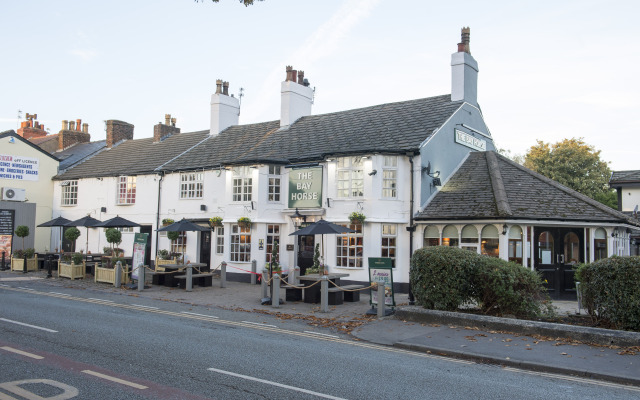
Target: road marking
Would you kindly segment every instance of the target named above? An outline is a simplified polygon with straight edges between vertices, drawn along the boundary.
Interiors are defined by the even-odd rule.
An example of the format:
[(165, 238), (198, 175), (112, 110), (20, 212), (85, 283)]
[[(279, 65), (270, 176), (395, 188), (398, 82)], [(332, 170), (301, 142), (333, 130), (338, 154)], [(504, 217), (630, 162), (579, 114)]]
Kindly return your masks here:
[(266, 324), (254, 322), (246, 321), (242, 321), (243, 323), (255, 325), (259, 326), (268, 327), (277, 328), (277, 326), (273, 325)]
[(258, 382), (287, 389), (313, 395), (319, 397), (330, 399), (339, 400), (346, 400), (346, 399), (329, 395), (300, 388), (292, 386), (282, 384), (275, 382), (249, 376), (245, 375), (238, 374), (231, 372), (217, 369), (213, 368), (208, 368), (210, 371), (228, 375), (244, 379)]
[(11, 286), (4, 284), (0, 284), (0, 286), (9, 287)]
[(12, 323), (15, 324), (45, 331), (53, 333), (58, 333), (58, 331), (46, 328), (28, 324), (3, 318), (0, 318), (0, 322), (1, 321)]
[(70, 294), (55, 292), (48, 292), (50, 293), (63, 296), (71, 296)]
[(21, 355), (35, 359), (43, 359), (44, 357), (34, 354), (30, 353), (7, 346), (2, 346), (4, 347), (0, 347), (0, 349), (2, 349), (6, 351)]
[(200, 314), (188, 312), (182, 312), (180, 313), (185, 314), (197, 316), (211, 318), (218, 319), (219, 317), (207, 315)]
[(570, 381), (579, 383), (583, 383), (592, 384), (600, 386), (627, 390), (636, 391), (640, 392), (640, 387), (636, 387), (628, 385), (614, 383), (612, 382), (600, 381), (587, 378), (550, 373), (534, 371), (524, 370), (516, 368), (510, 367), (503, 367), (503, 370), (506, 371), (514, 372), (544, 377), (558, 379), (566, 381)]
[(100, 378), (135, 388), (143, 390), (149, 387), (142, 385), (132, 382), (124, 380), (114, 377), (90, 370), (83, 370), (81, 372)]
[(108, 302), (113, 303), (114, 301), (102, 299), (94, 298), (89, 298), (87, 299), (94, 300), (104, 302)]
[[(57, 381), (46, 379), (30, 379), (25, 380), (1, 383), (0, 388), (17, 395), (22, 399), (33, 400), (44, 400), (48, 399), (63, 400), (71, 399), (78, 396), (79, 392), (77, 388), (65, 384)], [(48, 397), (44, 398), (20, 386), (25, 385), (32, 385), (37, 384), (38, 386), (45, 385), (52, 386), (59, 389), (63, 391), (52, 397)], [(0, 393), (0, 399), (5, 400), (17, 400), (14, 398)]]
[(326, 334), (322, 333), (315, 332), (311, 331), (303, 331), (306, 333), (327, 337), (335, 338), (339, 338), (339, 336)]
[(20, 289), (28, 290), (31, 291), (35, 291), (35, 289), (22, 287), (17, 287)]
[(132, 306), (145, 308), (158, 310), (160, 308), (156, 307), (148, 306), (135, 304), (131, 304)]

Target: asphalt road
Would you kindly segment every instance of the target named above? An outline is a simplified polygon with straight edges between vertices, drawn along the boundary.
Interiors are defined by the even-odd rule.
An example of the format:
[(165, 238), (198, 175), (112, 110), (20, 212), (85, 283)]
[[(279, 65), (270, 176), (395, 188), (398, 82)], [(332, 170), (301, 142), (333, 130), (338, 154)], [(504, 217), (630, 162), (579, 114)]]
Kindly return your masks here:
[(76, 290), (52, 292), (50, 287), (34, 285), (16, 285), (0, 286), (0, 399), (68, 398), (81, 399), (311, 399), (319, 398), (372, 399), (618, 399), (640, 399), (640, 389), (582, 379), (562, 378), (451, 359), (365, 343), (293, 320), (278, 320), (271, 316), (189, 306), (185, 304), (109, 294), (80, 293)]

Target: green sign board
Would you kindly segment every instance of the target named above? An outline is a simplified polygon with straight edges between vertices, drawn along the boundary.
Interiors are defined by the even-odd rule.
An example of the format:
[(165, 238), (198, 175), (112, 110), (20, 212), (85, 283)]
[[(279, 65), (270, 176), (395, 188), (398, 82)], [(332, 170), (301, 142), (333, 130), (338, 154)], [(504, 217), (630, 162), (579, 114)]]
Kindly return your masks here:
[(396, 306), (395, 302), (393, 286), (393, 260), (390, 258), (380, 258), (368, 257), (370, 284), (377, 283), (377, 288), (370, 288), (370, 304), (377, 304), (377, 290), (384, 288), (385, 294), (385, 305), (394, 307)]
[(322, 205), (322, 167), (317, 167), (310, 167), (306, 168), (292, 169), (289, 174), (289, 193), (288, 208), (320, 208)]
[(148, 239), (148, 233), (135, 233), (134, 236), (133, 252), (132, 263), (132, 279), (138, 279), (138, 269), (137, 269), (140, 265), (144, 265), (145, 257), (146, 244)]

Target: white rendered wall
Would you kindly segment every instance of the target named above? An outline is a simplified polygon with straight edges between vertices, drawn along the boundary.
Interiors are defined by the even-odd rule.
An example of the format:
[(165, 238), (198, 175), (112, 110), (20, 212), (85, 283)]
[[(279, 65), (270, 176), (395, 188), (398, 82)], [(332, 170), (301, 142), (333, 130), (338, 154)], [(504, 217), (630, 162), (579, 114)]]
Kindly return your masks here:
[(287, 126), (291, 124), (301, 117), (311, 115), (311, 109), (313, 98), (313, 90), (309, 87), (290, 81), (285, 81), (281, 83), (281, 121), (280, 126)]
[(238, 99), (237, 98), (221, 94), (217, 94), (213, 93), (211, 99), (211, 112), (210, 135), (217, 135), (225, 129), (231, 126), (239, 124), (239, 114), (240, 108)]
[(622, 211), (633, 211), (636, 206), (640, 206), (640, 187), (624, 187), (621, 189)]

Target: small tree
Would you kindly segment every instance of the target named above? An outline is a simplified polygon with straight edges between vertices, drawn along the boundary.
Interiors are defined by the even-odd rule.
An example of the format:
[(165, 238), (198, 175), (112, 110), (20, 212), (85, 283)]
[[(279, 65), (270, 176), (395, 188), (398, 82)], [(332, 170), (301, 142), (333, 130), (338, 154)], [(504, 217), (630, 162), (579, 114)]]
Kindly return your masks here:
[(180, 232), (176, 231), (168, 231), (167, 233), (167, 237), (171, 242), (171, 248), (174, 248), (175, 240), (177, 240), (179, 238), (180, 234)]
[(24, 238), (28, 236), (30, 232), (28, 226), (22, 225), (21, 225), (16, 228), (15, 233), (18, 237), (22, 238), (22, 248), (24, 249), (25, 247), (24, 242)]
[(80, 235), (81, 234), (79, 229), (75, 227), (71, 227), (66, 230), (64, 234), (65, 238), (73, 243), (73, 250), (75, 250), (76, 242)]
[(112, 244), (111, 245), (113, 255), (113, 250), (114, 244), (120, 245), (119, 244), (121, 241), (122, 235), (120, 231), (118, 229), (114, 228), (109, 228), (105, 233), (106, 238), (108, 243)]

